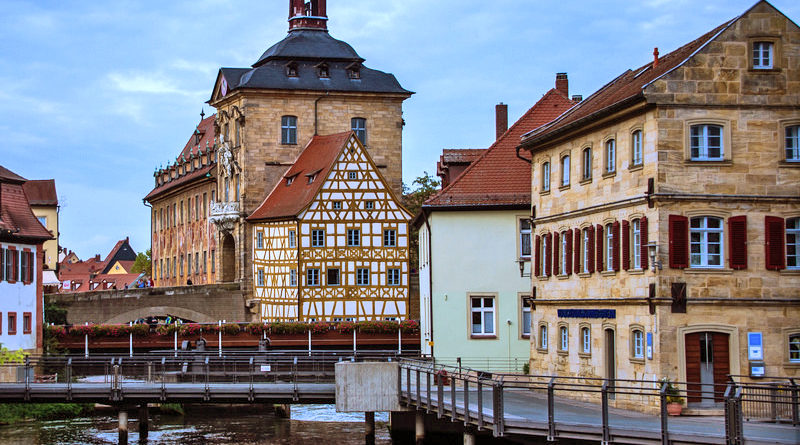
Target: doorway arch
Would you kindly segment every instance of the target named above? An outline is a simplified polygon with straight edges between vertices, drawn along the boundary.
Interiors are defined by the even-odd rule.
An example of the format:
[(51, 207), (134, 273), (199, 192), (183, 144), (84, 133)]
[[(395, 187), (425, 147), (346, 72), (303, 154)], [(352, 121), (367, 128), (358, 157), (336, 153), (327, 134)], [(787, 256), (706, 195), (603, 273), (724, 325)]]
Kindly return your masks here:
[(223, 235), (222, 246), (221, 267), (222, 271), (221, 282), (234, 282), (236, 279), (236, 253), (234, 237), (230, 233), (226, 233)]

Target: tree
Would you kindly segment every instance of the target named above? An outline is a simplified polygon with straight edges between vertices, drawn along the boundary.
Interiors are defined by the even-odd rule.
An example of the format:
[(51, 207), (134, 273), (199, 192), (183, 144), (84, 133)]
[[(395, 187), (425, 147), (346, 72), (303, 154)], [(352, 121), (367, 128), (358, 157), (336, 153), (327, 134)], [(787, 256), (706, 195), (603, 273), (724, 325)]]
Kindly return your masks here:
[[(440, 180), (432, 176), (425, 170), (422, 176), (419, 176), (412, 181), (413, 189), (409, 188), (406, 184), (403, 184), (403, 191), (402, 202), (405, 208), (415, 217), (420, 211), (424, 202), (439, 191)], [(412, 270), (416, 270), (418, 263), (418, 230), (412, 226), (410, 233), (409, 248), (409, 254), (410, 266)]]
[(137, 254), (135, 261), (131, 269), (131, 273), (140, 273), (144, 272), (148, 276), (152, 276), (151, 265), (152, 260), (151, 257), (151, 249), (147, 249), (145, 253), (141, 252)]

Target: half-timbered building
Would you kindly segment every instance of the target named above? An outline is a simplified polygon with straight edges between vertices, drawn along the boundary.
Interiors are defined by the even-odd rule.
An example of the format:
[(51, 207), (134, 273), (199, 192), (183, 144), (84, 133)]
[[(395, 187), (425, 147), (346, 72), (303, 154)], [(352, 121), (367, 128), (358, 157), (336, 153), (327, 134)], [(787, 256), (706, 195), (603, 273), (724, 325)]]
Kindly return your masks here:
[(325, 136), (314, 136), (264, 201), (247, 219), (252, 225), (253, 265), (252, 270), (253, 294), (261, 303), (261, 318), (268, 321), (297, 320), (307, 321), (396, 320), (407, 318), (409, 301), (408, 226), (411, 215), (401, 205), (355, 132), (346, 132)]

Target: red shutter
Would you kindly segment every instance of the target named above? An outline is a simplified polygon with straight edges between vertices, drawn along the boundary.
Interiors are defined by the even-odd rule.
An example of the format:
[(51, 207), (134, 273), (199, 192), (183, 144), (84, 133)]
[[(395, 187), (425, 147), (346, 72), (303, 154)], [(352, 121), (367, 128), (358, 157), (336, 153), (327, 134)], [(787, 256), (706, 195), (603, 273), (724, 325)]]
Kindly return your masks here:
[(562, 272), (560, 269), (559, 253), (560, 245), (560, 238), (558, 232), (554, 232), (553, 237), (553, 243), (552, 247), (553, 257), (553, 274), (558, 275)]
[(604, 248), (603, 250), (604, 242), (603, 235), (604, 229), (602, 225), (598, 224), (595, 231), (596, 251), (596, 270), (601, 273), (604, 269), (603, 264)]
[(612, 255), (613, 264), (612, 265), (614, 271), (620, 271), (620, 223), (616, 220), (612, 225), (612, 246), (613, 250)]
[(566, 233), (566, 250), (565, 254), (566, 256), (565, 260), (566, 264), (566, 270), (562, 272), (569, 276), (572, 272), (572, 265), (573, 265), (572, 261), (573, 255), (572, 257), (573, 245), (573, 235), (572, 237), (573, 230), (569, 229)]
[(630, 235), (629, 222), (626, 220), (622, 220), (622, 230), (621, 234), (622, 246), (622, 266), (623, 270), (629, 270), (630, 266)]
[(549, 277), (552, 273), (552, 235), (553, 234), (549, 233), (545, 235), (544, 249), (545, 253), (545, 275)]
[(688, 267), (689, 260), (688, 255), (689, 245), (689, 235), (688, 218), (680, 215), (669, 215), (669, 257), (670, 267), (680, 269)]
[(538, 234), (535, 237), (535, 249), (534, 258), (535, 256), (534, 265), (534, 276), (541, 276), (541, 238)]
[(648, 221), (646, 217), (642, 217), (640, 220), (640, 263), (643, 270), (647, 270), (649, 266), (649, 254), (647, 244), (649, 243), (648, 230)]
[(573, 238), (574, 240), (572, 247), (573, 251), (573, 268), (575, 275), (582, 271), (580, 266), (581, 250), (581, 229), (577, 228), (573, 230), (574, 234)]
[(588, 263), (588, 273), (594, 273), (595, 269), (595, 230), (593, 226), (588, 227), (589, 234), (588, 239), (588, 258), (586, 259)]
[(728, 219), (729, 245), (730, 256), (729, 259), (730, 268), (735, 270), (747, 268), (747, 222), (745, 214), (740, 216), (731, 217)]
[(765, 262), (767, 270), (779, 270), (784, 269), (786, 265), (785, 247), (785, 222), (783, 218), (771, 216), (765, 216)]
[(0, 282), (4, 281), (5, 279), (5, 262), (6, 250), (1, 247), (0, 248)]

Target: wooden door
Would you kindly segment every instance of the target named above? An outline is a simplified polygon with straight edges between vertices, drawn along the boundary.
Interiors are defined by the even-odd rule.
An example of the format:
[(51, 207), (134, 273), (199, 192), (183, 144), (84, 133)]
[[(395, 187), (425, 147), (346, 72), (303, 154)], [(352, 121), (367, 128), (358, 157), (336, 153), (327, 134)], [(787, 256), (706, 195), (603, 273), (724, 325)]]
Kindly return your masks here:
[(729, 347), (729, 334), (715, 332), (711, 334), (714, 354), (714, 366), (713, 373), (715, 388), (714, 393), (714, 400), (717, 402), (722, 402), (724, 396), (725, 386), (728, 380), (727, 376), (730, 372)]
[(701, 354), (700, 339), (701, 333), (685, 334), (685, 356), (686, 370), (687, 392), (687, 399), (688, 403), (697, 403), (701, 402), (700, 370), (701, 360)]

